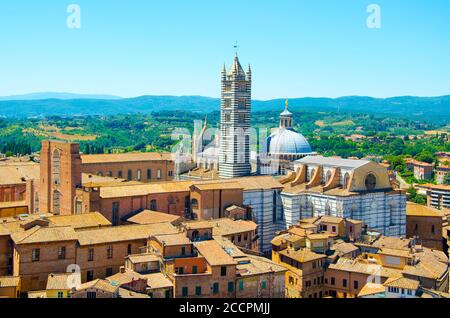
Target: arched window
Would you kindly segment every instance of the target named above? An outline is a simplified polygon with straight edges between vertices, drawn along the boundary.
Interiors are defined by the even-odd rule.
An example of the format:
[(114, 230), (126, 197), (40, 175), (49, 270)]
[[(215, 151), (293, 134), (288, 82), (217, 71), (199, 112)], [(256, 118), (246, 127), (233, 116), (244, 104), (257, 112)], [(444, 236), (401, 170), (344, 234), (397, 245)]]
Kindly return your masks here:
[(152, 178), (152, 170), (151, 169), (147, 169), (147, 180), (151, 180)]
[(59, 150), (57, 149), (56, 148), (53, 152), (52, 159), (52, 182), (54, 185), (58, 185), (60, 184), (61, 164), (61, 154)]
[(132, 171), (130, 168), (128, 171), (127, 177), (128, 181), (131, 181), (132, 179)]
[(329, 203), (327, 203), (325, 209), (325, 215), (330, 216), (331, 214), (331, 208)]
[(389, 212), (390, 226), (394, 226), (396, 224), (395, 219), (395, 212), (396, 208), (394, 204), (392, 203), (390, 203), (389, 206)]
[(332, 175), (331, 170), (328, 170), (327, 174), (326, 172), (326, 178), (325, 183), (328, 183), (331, 179)]
[(118, 171), (118, 178), (121, 178), (119, 179), (123, 178), (123, 173), (120, 169), (120, 171)]
[(150, 206), (150, 210), (156, 211), (157, 209), (157, 201), (153, 199), (152, 201), (151, 199)]
[(194, 208), (198, 208), (198, 200), (196, 199), (192, 199), (191, 202), (191, 207)]
[(34, 206), (34, 213), (38, 213), (39, 211), (39, 196), (38, 192), (35, 193)]
[(99, 176), (103, 176), (103, 171), (102, 173), (101, 171), (96, 174)]
[(366, 176), (365, 181), (366, 190), (371, 191), (375, 189), (377, 184), (377, 180), (375, 175), (371, 173), (370, 173)]
[(161, 169), (158, 169), (157, 172), (157, 179), (161, 179), (162, 174), (161, 173)]
[(141, 181), (142, 177), (142, 172), (139, 168), (137, 171), (137, 180), (140, 181)]
[(344, 189), (348, 189), (350, 180), (350, 175), (347, 171), (347, 173), (345, 173), (343, 183), (343, 187)]

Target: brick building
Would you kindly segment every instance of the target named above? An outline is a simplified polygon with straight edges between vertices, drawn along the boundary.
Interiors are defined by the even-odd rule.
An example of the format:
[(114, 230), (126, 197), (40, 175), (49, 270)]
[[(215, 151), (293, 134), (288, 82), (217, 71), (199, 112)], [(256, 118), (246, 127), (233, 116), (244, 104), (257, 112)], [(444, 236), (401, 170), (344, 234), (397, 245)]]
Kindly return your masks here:
[(419, 205), (414, 203), (408, 202), (407, 207), (407, 230), (406, 232), (407, 238), (416, 238), (423, 246), (437, 250), (443, 251), (444, 246), (443, 227), (445, 221), (443, 212), (439, 210), (430, 207)]

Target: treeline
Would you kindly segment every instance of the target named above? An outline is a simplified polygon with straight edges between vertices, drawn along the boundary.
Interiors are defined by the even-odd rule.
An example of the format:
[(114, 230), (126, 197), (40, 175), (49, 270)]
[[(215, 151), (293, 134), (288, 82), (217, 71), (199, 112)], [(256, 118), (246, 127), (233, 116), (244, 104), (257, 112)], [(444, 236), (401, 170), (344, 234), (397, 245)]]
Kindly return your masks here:
[(29, 142), (17, 141), (11, 141), (4, 143), (0, 144), (0, 152), (4, 154), (8, 157), (18, 155), (28, 155), (32, 154), (32, 147), (30, 143)]

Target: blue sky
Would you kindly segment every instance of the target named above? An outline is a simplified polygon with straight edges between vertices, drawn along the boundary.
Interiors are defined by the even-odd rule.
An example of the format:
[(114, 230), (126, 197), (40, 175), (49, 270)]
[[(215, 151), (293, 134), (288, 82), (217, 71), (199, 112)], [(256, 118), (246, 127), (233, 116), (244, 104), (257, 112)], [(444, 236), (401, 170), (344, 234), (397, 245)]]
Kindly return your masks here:
[[(214, 0), (16, 0), (0, 2), (0, 96), (47, 91), (99, 94), (113, 94), (126, 97), (144, 95), (193, 95), (220, 96), (220, 71), (223, 63), (231, 64), (234, 53), (233, 44), (237, 40), (240, 46), (239, 53), (242, 64), (251, 63), (254, 77), (253, 98), (260, 99), (313, 96), (336, 97), (350, 95), (364, 95), (382, 97), (405, 95), (430, 96), (450, 94), (450, 0), (440, 0)], [(365, 23), (369, 14), (365, 11), (372, 2), (381, 7), (382, 29), (369, 29)], [(81, 7), (81, 29), (70, 29), (66, 27), (67, 7), (72, 2)]]

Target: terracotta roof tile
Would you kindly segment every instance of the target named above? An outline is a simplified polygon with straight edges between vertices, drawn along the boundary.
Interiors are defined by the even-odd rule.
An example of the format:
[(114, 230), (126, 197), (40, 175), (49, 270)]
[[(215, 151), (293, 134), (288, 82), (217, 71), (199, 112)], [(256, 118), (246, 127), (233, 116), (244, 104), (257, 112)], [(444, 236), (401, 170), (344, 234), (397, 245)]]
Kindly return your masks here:
[(170, 153), (144, 153), (140, 152), (138, 153), (132, 153), (110, 154), (99, 154), (85, 155), (81, 155), (82, 164), (108, 163), (128, 162), (145, 161), (151, 161), (172, 160), (172, 157)]
[(195, 246), (198, 251), (206, 260), (211, 266), (230, 265), (234, 265), (238, 263), (214, 240), (205, 241), (196, 243), (195, 242)]
[(179, 231), (175, 227), (167, 223), (162, 223), (160, 224), (138, 225), (128, 225), (87, 230), (79, 231), (76, 233), (80, 246), (86, 245), (101, 244), (112, 242), (128, 241), (140, 239), (146, 239), (152, 235), (176, 233)]

